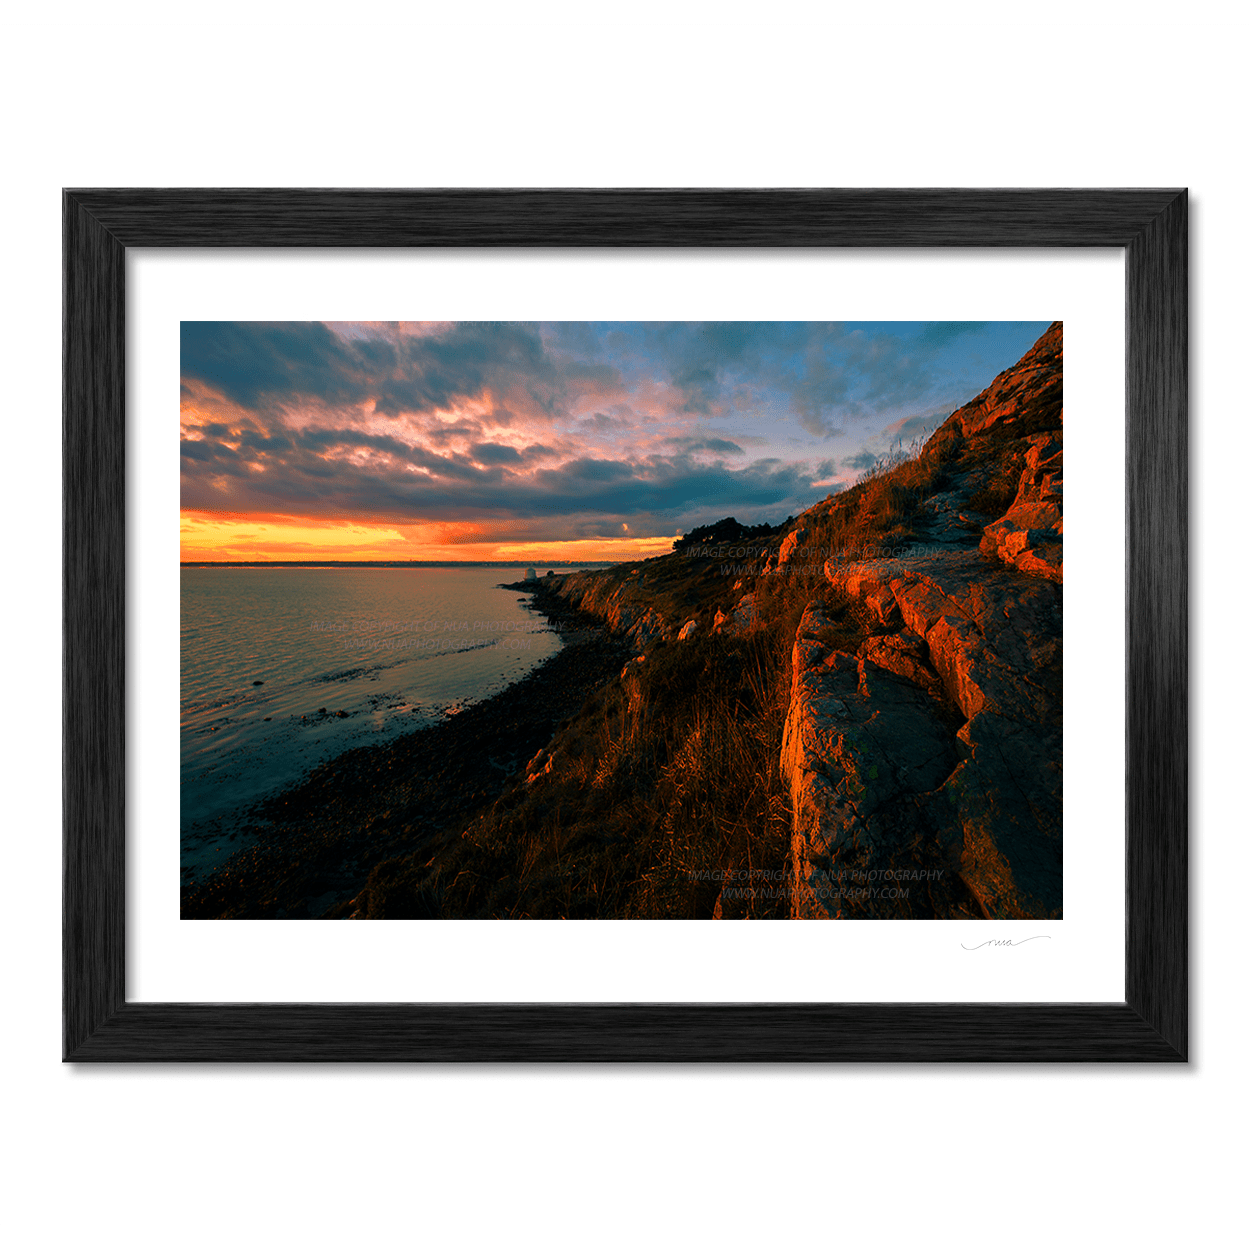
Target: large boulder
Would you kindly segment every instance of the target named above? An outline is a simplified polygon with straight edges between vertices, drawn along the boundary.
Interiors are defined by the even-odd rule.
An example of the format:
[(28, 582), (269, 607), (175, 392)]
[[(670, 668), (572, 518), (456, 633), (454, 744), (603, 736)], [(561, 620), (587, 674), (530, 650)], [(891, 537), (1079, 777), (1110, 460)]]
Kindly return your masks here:
[(1015, 500), (1003, 517), (985, 526), (980, 546), (983, 553), (1013, 565), (1025, 573), (1061, 583), (1063, 579), (1062, 518), (1063, 455), (1061, 439), (1048, 434), (1032, 436)]
[(791, 699), (783, 738), (781, 768), (789, 784), (793, 817), (791, 857), (792, 916), (796, 918), (837, 918), (845, 913), (848, 898), (864, 899), (866, 892), (887, 889), (886, 882), (911, 882), (938, 862), (953, 871), (958, 861), (957, 828), (936, 793), (958, 763), (957, 746), (933, 699), (911, 681), (880, 666), (866, 656), (853, 656), (827, 646), (820, 637), (830, 626), (819, 604), (806, 609), (795, 638)]
[[(888, 593), (905, 627), (890, 635), (872, 637), (860, 650), (859, 661), (878, 667), (924, 691), (924, 698), (944, 704), (964, 723), (951, 736), (955, 762), (940, 788), (946, 814), (954, 820), (960, 874), (988, 916), (1053, 917), (1062, 913), (1062, 591), (1058, 585), (988, 561), (976, 551), (966, 551), (856, 566), (828, 566), (827, 575), (839, 594), (879, 607)], [(795, 649), (795, 692), (805, 689), (798, 666), (811, 667), (813, 681), (825, 662), (809, 649), (814, 624), (805, 617)], [(927, 835), (943, 824), (942, 816), (928, 809), (916, 832)], [(836, 846), (839, 837), (827, 832), (822, 839)]]
[(796, 553), (802, 554), (802, 545), (808, 537), (808, 529), (801, 526), (791, 531), (782, 541), (777, 556), (776, 567), (778, 571), (784, 570), (796, 557)]

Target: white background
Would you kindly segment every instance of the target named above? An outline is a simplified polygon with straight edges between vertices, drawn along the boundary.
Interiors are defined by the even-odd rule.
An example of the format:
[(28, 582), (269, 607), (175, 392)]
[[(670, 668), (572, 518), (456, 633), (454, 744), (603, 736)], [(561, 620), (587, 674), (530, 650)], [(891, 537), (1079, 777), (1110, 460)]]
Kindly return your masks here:
[[(151, 1001), (1123, 1001), (1123, 490), (1123, 475), (1109, 479), (1102, 467), (1123, 461), (1123, 250), (898, 252), (514, 253), (250, 253), (140, 250), (128, 257), (129, 550), (127, 998)], [(372, 318), (509, 320), (528, 311), (561, 319), (924, 319), (1065, 320), (1065, 535), (1064, 794), (1066, 865), (1062, 923), (904, 922), (714, 926), (693, 922), (543, 922), (376, 923), (367, 925), (197, 924), (178, 920), (179, 445), (176, 419), (180, 319)], [(980, 944), (1005, 939), (1040, 939), (1010, 952)]]
[[(1241, 886), (1246, 877), (1241, 579), (1235, 575), (1245, 502), (1245, 186), (1241, 37), (1228, 6), (1094, 3), (831, 6), (644, 5), (284, 6), (253, 2), (205, 9), (133, 4), (26, 6), (6, 21), (4, 326), (7, 553), (5, 769), (6, 910), (5, 1228), (19, 1246), (660, 1245), (818, 1240), (877, 1245), (1223, 1245), (1242, 1235), (1245, 1009)], [(59, 1064), (59, 187), (103, 185), (1076, 185), (1188, 185), (1191, 189), (1193, 604), (1193, 1061), (1186, 1068), (454, 1069), (77, 1069)]]

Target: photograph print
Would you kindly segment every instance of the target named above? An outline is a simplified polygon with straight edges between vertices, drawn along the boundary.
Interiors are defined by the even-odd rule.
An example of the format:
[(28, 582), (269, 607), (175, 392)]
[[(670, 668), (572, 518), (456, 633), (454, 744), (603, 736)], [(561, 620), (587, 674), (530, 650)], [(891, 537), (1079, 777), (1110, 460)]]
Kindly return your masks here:
[(1062, 917), (1063, 322), (181, 323), (181, 914), (183, 920), (556, 919), (1056, 919)]

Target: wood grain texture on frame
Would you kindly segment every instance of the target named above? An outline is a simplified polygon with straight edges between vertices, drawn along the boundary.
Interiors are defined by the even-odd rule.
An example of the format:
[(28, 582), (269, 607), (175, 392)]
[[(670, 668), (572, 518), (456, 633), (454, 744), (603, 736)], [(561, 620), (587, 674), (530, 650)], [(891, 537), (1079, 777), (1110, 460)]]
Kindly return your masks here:
[[(1187, 197), (1178, 190), (294, 190), (103, 189), (65, 192), (63, 199), (64, 653), (63, 1058), (73, 1061), (495, 1061), (636, 1062), (1183, 1061), (1187, 1055)], [(711, 247), (1125, 247), (1126, 255), (1127, 484), (1126, 960), (1124, 1004), (181, 1004), (125, 1002), (125, 254), (128, 247)]]

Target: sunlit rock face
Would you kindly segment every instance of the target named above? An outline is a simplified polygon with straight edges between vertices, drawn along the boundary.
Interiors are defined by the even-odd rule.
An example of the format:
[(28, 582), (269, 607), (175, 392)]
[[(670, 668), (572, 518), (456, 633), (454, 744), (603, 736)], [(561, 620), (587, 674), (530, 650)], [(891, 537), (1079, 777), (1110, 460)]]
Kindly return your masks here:
[(808, 531), (806, 527), (800, 525), (789, 533), (782, 542), (777, 556), (776, 567), (783, 570), (802, 552), (802, 545), (808, 537)]
[(1042, 434), (1033, 436), (1015, 500), (1003, 517), (985, 527), (980, 549), (986, 554), (1014, 565), (1022, 571), (1060, 583), (1063, 579), (1062, 518), (1063, 454), (1061, 437)]
[[(830, 591), (861, 606), (875, 630), (854, 657), (822, 646), (820, 610), (805, 612), (794, 643), (793, 686), (782, 761), (793, 801), (794, 916), (839, 915), (839, 888), (850, 875), (901, 869), (922, 850), (960, 875), (985, 916), (1023, 918), (1062, 915), (1062, 328), (1055, 324), (1021, 361), (935, 431), (922, 455), (941, 455), (952, 464), (941, 490), (921, 504), (923, 534), (913, 548), (880, 560), (825, 564)], [(985, 516), (985, 500), (1008, 503), (1000, 517)]]
[(956, 827), (936, 793), (958, 764), (957, 744), (933, 700), (922, 687), (867, 658), (827, 648), (819, 636), (829, 626), (818, 604), (806, 610), (795, 640), (791, 700), (783, 739), (781, 769), (789, 783), (793, 818), (792, 849), (792, 915), (796, 918), (836, 918), (843, 914), (843, 900), (873, 873), (909, 880), (913, 864), (941, 862), (953, 871), (957, 863)]
[(622, 635), (641, 650), (656, 641), (674, 638), (682, 622), (668, 619), (652, 604), (645, 584), (635, 580), (617, 584), (593, 572), (577, 572), (558, 579), (552, 587), (557, 595), (577, 609), (602, 620), (611, 631)]
[[(957, 849), (958, 870), (988, 915), (1027, 917), (1060, 915), (1062, 904), (1062, 590), (1049, 579), (1003, 567), (975, 551), (892, 562), (888, 569), (840, 571), (830, 583), (863, 600), (880, 602), (887, 590), (901, 621), (896, 633), (870, 638), (856, 660), (866, 675), (875, 667), (908, 684), (938, 718), (944, 709), (953, 755), (937, 795), (916, 794), (913, 828), (897, 831), (895, 846), (873, 845), (872, 865), (881, 866), (910, 841), (931, 836)], [(827, 679), (828, 658), (803, 646), (795, 644), (795, 688), (791, 718), (805, 705), (806, 680)], [(894, 702), (881, 697), (877, 711), (883, 728), (895, 722)], [(840, 835), (826, 833), (815, 839), (804, 833), (807, 843), (836, 843)], [(794, 769), (795, 759), (783, 757), (783, 766)], [(807, 736), (820, 737), (819, 725)]]

